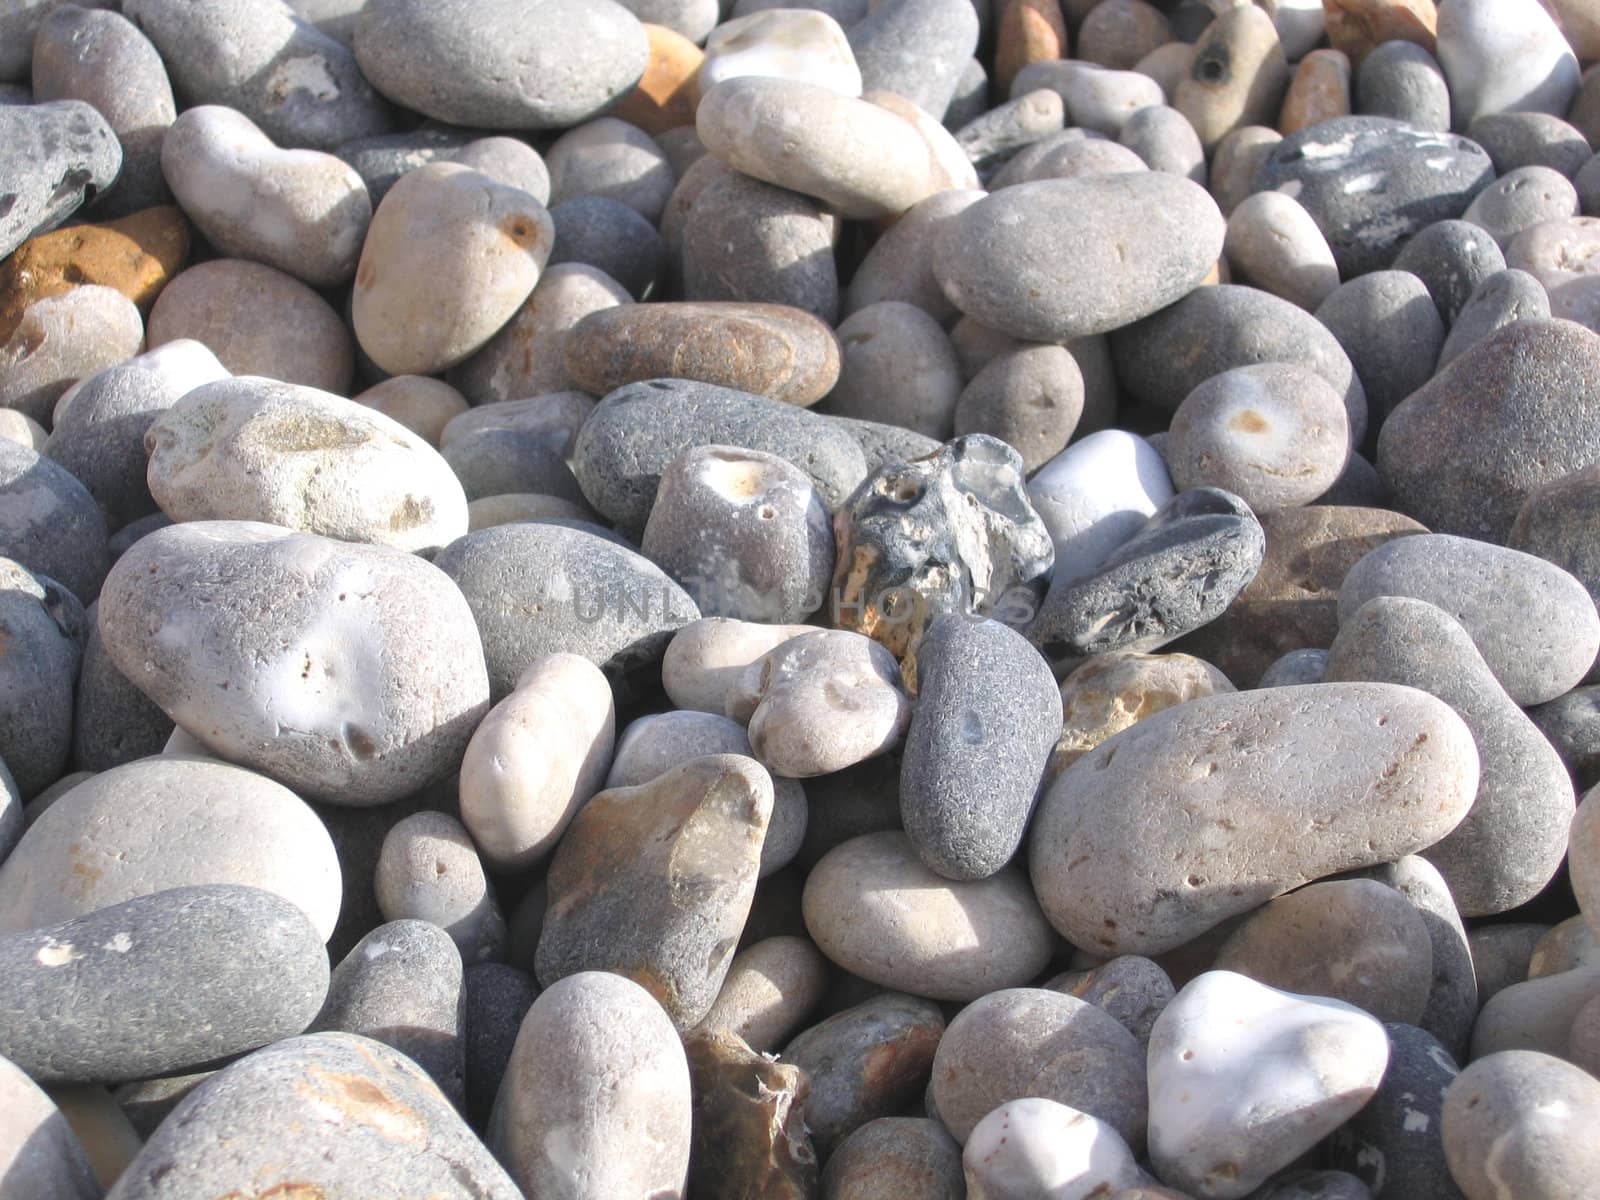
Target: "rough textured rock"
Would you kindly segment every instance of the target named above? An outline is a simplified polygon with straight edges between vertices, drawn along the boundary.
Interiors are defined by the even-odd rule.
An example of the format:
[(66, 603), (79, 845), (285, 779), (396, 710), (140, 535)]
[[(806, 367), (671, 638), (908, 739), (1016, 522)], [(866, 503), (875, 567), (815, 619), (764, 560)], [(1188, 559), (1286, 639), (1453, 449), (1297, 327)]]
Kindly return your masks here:
[(757, 1194), (777, 1200), (803, 1200), (816, 1194), (819, 1180), (817, 1160), (806, 1123), (809, 1080), (805, 1073), (793, 1065), (771, 1062), (731, 1033), (699, 1031), (689, 1034), (684, 1041), (694, 1094), (694, 1127), (690, 1183), (695, 1195), (713, 1198)]
[(0, 256), (6, 256), (30, 238), (56, 227), (97, 193), (111, 186), (122, 165), (122, 150), (110, 125), (92, 105), (76, 99), (29, 105), (0, 105), (0, 144), (6, 147), (7, 183), (0, 225)]
[(953, 1140), (937, 1120), (907, 1117), (883, 1117), (865, 1123), (838, 1145), (828, 1160), (822, 1178), (825, 1194), (838, 1200), (890, 1200), (912, 1194), (930, 1200), (964, 1200), (967, 1191), (963, 1175), (961, 1146)]

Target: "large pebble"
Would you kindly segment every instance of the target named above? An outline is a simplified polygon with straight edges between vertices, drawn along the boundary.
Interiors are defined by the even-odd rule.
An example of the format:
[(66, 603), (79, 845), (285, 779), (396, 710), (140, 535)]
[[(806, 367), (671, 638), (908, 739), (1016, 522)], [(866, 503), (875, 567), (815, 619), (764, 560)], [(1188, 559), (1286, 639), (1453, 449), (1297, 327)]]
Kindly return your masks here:
[(816, 630), (809, 625), (778, 625), (723, 618), (700, 618), (676, 631), (662, 658), (662, 681), (664, 689), (678, 708), (722, 715), (749, 667), (782, 642)]
[(633, 1194), (675, 1200), (682, 1195), (688, 1170), (692, 1120), (690, 1074), (685, 1054), (674, 1026), (650, 994), (629, 979), (602, 972), (584, 972), (564, 978), (543, 992), (524, 1017), (485, 1139), (526, 1193), (594, 1200)]
[(17, 410), (44, 425), (60, 396), (81, 379), (133, 357), (144, 349), (145, 329), (138, 308), (122, 292), (97, 284), (88, 284), (58, 295), (38, 299), (22, 312), (6, 343), (0, 345), (0, 407)]
[(1224, 11), (1197, 39), (1193, 56), (1172, 96), (1173, 105), (1191, 122), (1207, 150), (1213, 150), (1227, 134), (1241, 127), (1273, 123), (1290, 76), (1283, 48), (1271, 18), (1264, 9), (1257, 11), (1254, 6), (1242, 6)]
[(886, 0), (869, 6), (866, 15), (848, 27), (849, 42), (860, 69), (865, 89), (883, 89), (903, 96), (938, 120), (942, 120), (958, 87), (962, 72), (977, 48), (981, 23), (970, 0)]
[[(1355, 112), (1398, 119), (1425, 129), (1443, 132), (1451, 128), (1450, 95), (1442, 69), (1430, 50), (1416, 42), (1395, 39), (1380, 43), (1356, 63)], [(1433, 0), (1422, 0), (1430, 11)], [(1405, 11), (1403, 5), (1387, 11)]]
[(1200, 284), (1221, 254), (1225, 224), (1211, 197), (1187, 179), (1149, 171), (1115, 176), (1045, 181), (1008, 188), (962, 211), (942, 227), (934, 246), (934, 270), (947, 295), (961, 311), (994, 328), (1034, 341), (1057, 341), (1118, 328), (1176, 302)]
[(1536, 111), (1564, 117), (1579, 85), (1579, 68), (1576, 56), (1550, 12), (1532, 0), (1440, 0), (1437, 37), (1438, 57), (1450, 86), (1453, 123), (1463, 130), (1482, 115), (1509, 111)]
[(779, 7), (734, 17), (720, 23), (705, 40), (705, 55), (695, 80), (702, 95), (723, 80), (744, 75), (770, 76), (802, 80), (826, 86), (844, 96), (859, 97), (863, 89), (861, 71), (839, 20), (820, 9)]
[(258, 888), (215, 885), (172, 889), (127, 900), (78, 917), (0, 939), (7, 984), (30, 998), (0, 1036), (0, 1053), (41, 1082), (112, 1082), (175, 1074), (300, 1033), (315, 1016), (328, 987), (328, 966), (321, 938), (302, 909), (281, 896)]
[(0, 105), (0, 146), (4, 147), (5, 186), (0, 193), (0, 256), (7, 256), (30, 237), (56, 227), (97, 193), (110, 187), (122, 166), (122, 150), (111, 127), (93, 106), (76, 99), (33, 105)]
[[(1478, 784), (1478, 757), (1467, 725), (1442, 702), (1412, 689), (1380, 684), (1311, 685), (1202, 697), (1148, 718), (1096, 747), (1060, 776), (1042, 798), (1030, 832), (1030, 866), (1036, 892), (1053, 925), (1075, 944), (1098, 953), (1155, 953), (1181, 945), (1226, 919), (1328, 873), (1392, 860), (1437, 842), (1466, 816)], [(1122, 802), (1131, 789), (1145, 798), (1139, 807)]]
[(827, 413), (896, 424), (942, 441), (950, 436), (953, 414), (962, 390), (959, 362), (951, 343), (938, 321), (922, 308), (900, 300), (885, 300), (858, 309), (841, 322), (837, 331), (842, 359), (839, 378), (820, 408)]
[(646, 132), (616, 117), (600, 117), (570, 129), (550, 146), (544, 157), (549, 175), (549, 203), (552, 208), (572, 199), (591, 195), (613, 200), (632, 208), (651, 224), (658, 224), (675, 184), (674, 173), (663, 151)]
[[(933, 274), (930, 249), (941, 227), (961, 212), (984, 198), (985, 192), (973, 189), (942, 190), (918, 203), (878, 237), (852, 275), (843, 300), (843, 313), (847, 317), (862, 309), (886, 301), (897, 301), (914, 305), (940, 321), (957, 313)], [(1039, 93), (1055, 99), (1054, 93)]]
[(471, 609), (449, 577), (421, 559), (387, 547), (356, 545), (253, 522), (194, 522), (167, 527), (140, 540), (119, 559), (100, 598), (99, 628), (116, 665), (183, 727), (216, 752), (275, 777), (312, 797), (350, 805), (381, 804), (408, 794), (454, 767), (488, 704), (489, 682)]
[(1393, 269), (1409, 271), (1423, 280), (1447, 325), (1452, 325), (1462, 307), (1480, 284), (1491, 275), (1507, 266), (1503, 251), (1487, 231), (1463, 219), (1435, 220), (1407, 240), (1393, 260)]
[(1303, 205), (1284, 192), (1267, 190), (1252, 193), (1229, 213), (1224, 251), (1235, 282), (1257, 286), (1313, 312), (1339, 284), (1339, 269), (1325, 237)]
[(1396, 406), (1430, 379), (1447, 331), (1437, 308), (1421, 279), (1408, 271), (1373, 271), (1357, 277), (1338, 287), (1314, 310), (1318, 320), (1332, 332), (1350, 358), (1366, 391), (1372, 424), (1379, 425)]
[(1023, 876), (1010, 866), (985, 879), (966, 882), (947, 881), (924, 867), (904, 833), (884, 832), (859, 836), (831, 850), (808, 875), (802, 900), (806, 926), (820, 949), (837, 965), (878, 984), (937, 999), (970, 1001), (997, 989), (1024, 985), (1039, 974), (1053, 950), (1053, 937)]
[(1150, 1040), (1150, 1139), (1152, 1164), (1163, 1179), (1203, 1197), (1230, 1200), (1243, 1196), (1353, 1116), (1377, 1090), (1388, 1062), (1389, 1042), (1380, 1022), (1341, 1001), (1282, 992), (1228, 971), (1212, 971), (1185, 986), (1157, 1021)]
[(718, 996), (698, 1028), (731, 1032), (760, 1053), (776, 1052), (803, 1023), (822, 1000), (828, 977), (827, 962), (805, 937), (780, 935), (755, 942), (735, 956)]
[(953, 427), (959, 436), (980, 431), (1005, 441), (1020, 453), (1025, 472), (1034, 473), (1062, 452), (1078, 427), (1084, 411), (1085, 383), (1083, 372), (1073, 354), (1065, 346), (1028, 344), (992, 360), (967, 385), (956, 402)]
[(0, 869), (0, 930), (8, 933), (51, 925), (132, 899), (173, 888), (211, 884), (238, 884), (272, 891), (300, 907), (324, 941), (332, 932), (340, 905), (340, 869), (325, 828), (309, 808), (285, 788), (251, 772), (219, 762), (185, 757), (155, 757), (104, 771), (67, 792), (41, 814)]

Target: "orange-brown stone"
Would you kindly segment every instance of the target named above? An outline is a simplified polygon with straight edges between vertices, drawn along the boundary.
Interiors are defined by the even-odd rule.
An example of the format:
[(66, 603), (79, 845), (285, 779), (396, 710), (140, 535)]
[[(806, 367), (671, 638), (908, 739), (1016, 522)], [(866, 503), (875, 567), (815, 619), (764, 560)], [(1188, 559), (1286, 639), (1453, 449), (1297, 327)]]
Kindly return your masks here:
[(1008, 92), (1017, 72), (1030, 63), (1067, 57), (1069, 49), (1068, 31), (1059, 0), (1007, 0), (1000, 14), (994, 64), (994, 82), (1002, 94)]
[(0, 345), (10, 338), (27, 307), (37, 301), (63, 294), (78, 286), (92, 284), (113, 288), (130, 298), (146, 316), (162, 288), (187, 263), (190, 246), (189, 224), (175, 206), (158, 206), (110, 222), (61, 228), (28, 240), (0, 265)]
[(1401, 40), (1413, 42), (1436, 55), (1437, 12), (1434, 0), (1324, 0), (1325, 24), (1330, 45), (1344, 54), (1357, 66), (1371, 50), (1384, 41)]
[(1342, 51), (1331, 49), (1317, 49), (1306, 55), (1294, 73), (1281, 110), (1278, 129), (1285, 136), (1325, 120), (1351, 114), (1351, 66), (1349, 58)]
[(644, 74), (634, 89), (625, 96), (612, 114), (637, 126), (653, 136), (672, 128), (694, 125), (697, 92), (696, 77), (705, 55), (696, 44), (675, 31), (659, 25), (644, 23), (650, 54)]

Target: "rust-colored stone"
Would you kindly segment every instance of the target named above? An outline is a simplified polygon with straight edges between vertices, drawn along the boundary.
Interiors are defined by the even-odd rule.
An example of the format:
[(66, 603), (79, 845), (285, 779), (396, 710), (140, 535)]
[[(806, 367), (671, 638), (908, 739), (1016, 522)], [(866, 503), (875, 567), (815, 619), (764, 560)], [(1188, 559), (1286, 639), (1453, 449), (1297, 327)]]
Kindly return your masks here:
[(698, 1200), (743, 1200), (749, 1196), (772, 1200), (810, 1200), (819, 1193), (819, 1175), (816, 1155), (802, 1113), (810, 1088), (808, 1075), (795, 1065), (772, 1061), (731, 1033), (701, 1029), (687, 1036), (684, 1045), (692, 1080), (693, 1114), (690, 1191)]
[(994, 79), (1001, 94), (1007, 93), (1017, 73), (1030, 63), (1068, 57), (1069, 47), (1068, 31), (1059, 0), (1008, 0), (1001, 11), (997, 34)]
[(1324, 0), (1326, 32), (1331, 46), (1345, 54), (1357, 67), (1369, 52), (1384, 41), (1405, 40), (1421, 46), (1431, 54), (1436, 54), (1437, 9), (1433, 0)]
[(611, 115), (630, 122), (653, 136), (670, 129), (694, 124), (696, 102), (698, 98), (697, 76), (705, 55), (695, 43), (673, 30), (647, 22), (643, 24), (648, 38), (650, 54), (644, 74), (638, 83), (620, 102)]
[(1293, 75), (1280, 112), (1278, 128), (1282, 134), (1287, 135), (1325, 120), (1351, 114), (1351, 66), (1349, 58), (1342, 51), (1331, 49), (1317, 49), (1306, 55)]

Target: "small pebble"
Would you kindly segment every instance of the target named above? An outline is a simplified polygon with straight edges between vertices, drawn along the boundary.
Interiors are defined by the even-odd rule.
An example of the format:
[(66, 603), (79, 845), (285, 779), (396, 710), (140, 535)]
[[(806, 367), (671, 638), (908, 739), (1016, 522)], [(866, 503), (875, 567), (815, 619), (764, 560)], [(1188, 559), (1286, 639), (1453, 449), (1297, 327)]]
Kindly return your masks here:
[(464, 964), (469, 966), (505, 956), (506, 922), (490, 889), (478, 854), (464, 825), (448, 814), (423, 810), (401, 820), (390, 828), (375, 866), (374, 883), (378, 905), (386, 921), (421, 920), (443, 928), (455, 943)]

